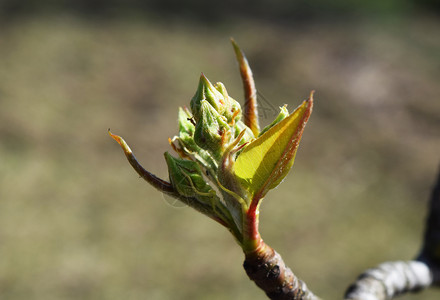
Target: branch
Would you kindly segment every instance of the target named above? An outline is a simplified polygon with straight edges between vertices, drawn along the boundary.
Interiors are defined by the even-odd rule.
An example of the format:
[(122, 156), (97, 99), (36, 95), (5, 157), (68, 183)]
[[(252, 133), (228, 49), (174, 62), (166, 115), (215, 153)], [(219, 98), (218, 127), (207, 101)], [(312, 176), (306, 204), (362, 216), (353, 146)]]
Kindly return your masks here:
[(345, 295), (345, 300), (380, 300), (391, 299), (399, 295), (409, 292), (416, 292), (434, 285), (440, 285), (440, 255), (439, 251), (440, 247), (440, 169), (436, 183), (431, 196), (429, 212), (425, 234), (424, 244), (421, 252), (416, 260), (405, 262), (387, 262), (382, 264), (375, 268), (366, 271), (359, 276), (356, 282), (349, 287)]
[(357, 281), (348, 288), (345, 297), (346, 300), (384, 300), (389, 299), (407, 292), (417, 292), (430, 286), (432, 282), (432, 276), (427, 265), (421, 262), (415, 261), (402, 262), (401, 260), (396, 262), (388, 262), (381, 264), (377, 267), (366, 271), (360, 275)]
[(308, 288), (306, 284), (295, 275), (284, 263), (281, 256), (272, 248), (263, 242), (261, 241), (260, 247), (257, 251), (250, 253), (246, 253), (245, 260), (243, 266), (248, 276), (257, 286), (263, 290), (270, 299), (275, 300), (320, 300)]

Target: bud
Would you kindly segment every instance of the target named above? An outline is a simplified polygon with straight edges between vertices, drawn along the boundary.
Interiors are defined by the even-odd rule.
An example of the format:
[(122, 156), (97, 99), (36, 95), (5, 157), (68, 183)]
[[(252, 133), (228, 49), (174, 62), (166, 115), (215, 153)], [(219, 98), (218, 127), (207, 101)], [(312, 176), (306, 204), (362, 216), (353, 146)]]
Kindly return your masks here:
[(199, 83), (198, 88), (196, 92), (191, 101), (190, 106), (196, 122), (198, 122), (201, 116), (201, 102), (204, 100), (208, 102), (214, 109), (220, 115), (225, 117), (228, 124), (232, 124), (235, 122), (240, 120), (241, 116), (241, 109), (240, 105), (236, 100), (229, 96), (225, 87), (221, 82), (217, 82), (214, 86), (202, 73)]
[(206, 101), (222, 116), (226, 109), (224, 101), (225, 103), (224, 97), (204, 75), (203, 73), (200, 78), (198, 88), (190, 103), (191, 110), (197, 123), (201, 117), (201, 102)]
[(201, 73), (197, 90), (190, 102), (191, 111), (186, 108), (179, 108), (179, 134), (168, 141), (181, 158), (172, 157), (167, 151), (164, 155), (168, 168), (170, 182), (160, 179), (146, 170), (139, 164), (128, 146), (121, 137), (109, 133), (121, 146), (132, 166), (140, 176), (162, 192), (175, 198), (209, 216), (230, 230), (238, 242), (246, 253), (254, 253), (262, 242), (258, 230), (259, 204), (268, 191), (279, 184), (292, 166), (304, 127), (311, 113), (313, 104), (312, 94), (290, 116), (286, 107), (282, 107), (276, 119), (260, 133), (257, 116), (256, 91), (250, 68), (244, 55), (235, 43), (233, 42), (239, 64), (245, 92), (244, 116), (238, 102), (229, 96), (225, 86), (219, 82), (214, 85)]
[(223, 95), (223, 99), (225, 106), (225, 110), (223, 114), (226, 118), (229, 124), (233, 124), (241, 119), (241, 107), (239, 103), (234, 99), (228, 95), (226, 88), (223, 83), (219, 82), (218, 82), (213, 86)]
[(220, 115), (208, 101), (202, 100), (200, 103), (200, 111), (199, 118), (196, 125), (194, 136), (194, 140), (198, 146), (210, 152), (216, 160), (220, 158), (231, 137), (231, 131), (225, 117)]

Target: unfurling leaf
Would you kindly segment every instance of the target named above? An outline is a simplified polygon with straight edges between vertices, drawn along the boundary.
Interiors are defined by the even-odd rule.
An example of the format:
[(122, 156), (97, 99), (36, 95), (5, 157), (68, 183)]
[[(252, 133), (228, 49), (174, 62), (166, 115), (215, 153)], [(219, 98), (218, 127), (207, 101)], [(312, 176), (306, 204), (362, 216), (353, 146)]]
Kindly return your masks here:
[(280, 107), (280, 111), (279, 115), (275, 118), (273, 122), (267, 126), (260, 132), (259, 136), (263, 135), (266, 132), (271, 128), (280, 122), (284, 119), (289, 116), (289, 114), (286, 105), (282, 106), (284, 107)]
[(168, 167), (169, 175), (171, 183), (180, 195), (187, 197), (194, 197), (199, 195), (206, 196), (210, 196), (211, 194), (215, 194), (211, 187), (207, 184), (202, 175), (202, 171), (197, 163), (189, 160), (184, 160), (172, 157), (168, 152), (165, 152), (165, 157)]
[(265, 133), (249, 144), (237, 158), (235, 164), (235, 174), (243, 187), (244, 187), (252, 194), (254, 198), (260, 199), (264, 197), (267, 191), (277, 186), (287, 174), (293, 164), (296, 152), (304, 129), (307, 121), (311, 113), (313, 104), (312, 93), (309, 99), (305, 101), (290, 115), (269, 129)]

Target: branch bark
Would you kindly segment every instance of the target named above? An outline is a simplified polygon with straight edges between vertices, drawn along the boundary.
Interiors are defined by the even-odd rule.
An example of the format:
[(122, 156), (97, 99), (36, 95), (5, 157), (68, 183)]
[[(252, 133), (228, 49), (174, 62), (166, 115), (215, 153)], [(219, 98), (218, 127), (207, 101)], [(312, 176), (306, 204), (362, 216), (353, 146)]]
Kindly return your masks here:
[(358, 277), (357, 281), (350, 286), (345, 295), (345, 300), (380, 300), (391, 299), (399, 295), (409, 292), (417, 292), (434, 285), (439, 285), (440, 281), (440, 182), (440, 170), (430, 199), (429, 212), (425, 233), (424, 243), (420, 254), (416, 260), (405, 262), (386, 262), (373, 269), (367, 270)]
[(281, 256), (272, 248), (263, 242), (261, 244), (257, 251), (250, 253), (246, 253), (245, 260), (243, 266), (249, 278), (256, 283), (256, 285), (262, 289), (270, 299), (277, 300), (320, 300), (308, 288), (306, 284), (295, 275), (285, 264)]
[(405, 262), (401, 261), (395, 262), (388, 262), (381, 264), (377, 267), (366, 271), (360, 275), (357, 281), (348, 288), (345, 297), (346, 300), (386, 300), (408, 292), (417, 292), (430, 286), (432, 282), (432, 275), (429, 268), (424, 262), (412, 261)]

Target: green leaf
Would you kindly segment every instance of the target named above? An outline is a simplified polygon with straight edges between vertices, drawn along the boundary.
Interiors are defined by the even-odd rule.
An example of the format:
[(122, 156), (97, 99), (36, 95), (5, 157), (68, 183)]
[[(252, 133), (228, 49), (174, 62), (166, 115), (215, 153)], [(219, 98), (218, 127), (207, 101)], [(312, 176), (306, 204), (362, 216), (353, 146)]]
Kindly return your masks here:
[(179, 133), (185, 133), (191, 136), (193, 136), (195, 129), (194, 120), (193, 122), (192, 117), (190, 113), (186, 107), (185, 108), (179, 107), (178, 119), (179, 125)]
[(266, 132), (248, 145), (238, 157), (235, 163), (235, 174), (241, 185), (253, 195), (253, 199), (262, 199), (268, 191), (278, 185), (287, 174), (293, 164), (296, 152), (304, 129), (307, 121), (311, 113), (313, 104), (312, 93), (310, 98), (302, 103), (293, 113), (272, 127)]
[(202, 100), (200, 103), (200, 114), (195, 129), (194, 136), (194, 140), (198, 146), (212, 153), (215, 158), (221, 157), (222, 152), (228, 143), (231, 136), (230, 127), (226, 122), (226, 118), (218, 113), (208, 101)]
[(280, 111), (279, 115), (275, 118), (273, 122), (267, 126), (260, 132), (259, 136), (263, 135), (266, 132), (271, 128), (280, 122), (284, 119), (289, 116), (289, 114), (286, 105), (282, 106), (284, 107), (280, 107)]
[(202, 171), (197, 163), (193, 161), (179, 159), (172, 156), (166, 151), (164, 155), (168, 166), (169, 175), (171, 183), (178, 192), (181, 195), (185, 197), (194, 197), (200, 195), (206, 196), (210, 196), (215, 195), (215, 193), (210, 186), (204, 179), (202, 175)]

